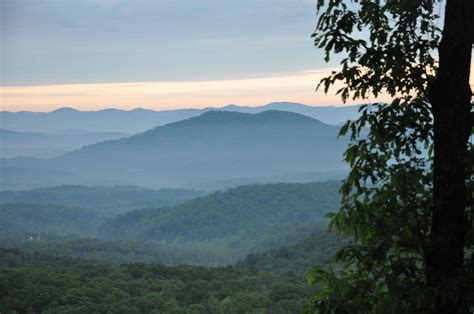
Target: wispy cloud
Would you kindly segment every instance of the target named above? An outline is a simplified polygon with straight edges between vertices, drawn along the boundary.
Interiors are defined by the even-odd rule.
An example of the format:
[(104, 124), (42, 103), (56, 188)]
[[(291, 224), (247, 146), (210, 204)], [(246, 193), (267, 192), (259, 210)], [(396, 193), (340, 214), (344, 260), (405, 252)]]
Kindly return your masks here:
[(313, 46), (310, 35), (314, 28), (315, 11), (314, 4), (303, 0), (232, 0), (227, 1), (207, 0), (104, 0), (61, 1), (39, 0), (16, 0), (12, 1), (0, 1), (2, 16), (2, 59), (0, 69), (2, 73), (1, 84), (5, 86), (48, 84), (97, 83), (139, 81), (208, 80), (245, 78), (266, 73), (289, 73), (322, 65), (322, 55)]

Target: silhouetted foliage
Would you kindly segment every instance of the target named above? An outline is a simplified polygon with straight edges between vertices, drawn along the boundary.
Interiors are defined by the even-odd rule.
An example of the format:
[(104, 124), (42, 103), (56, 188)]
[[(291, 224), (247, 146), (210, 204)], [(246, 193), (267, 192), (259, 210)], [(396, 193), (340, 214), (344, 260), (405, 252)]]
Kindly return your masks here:
[[(361, 116), (358, 120), (346, 123), (341, 130), (341, 135), (350, 134), (351, 141), (344, 157), (352, 169), (342, 187), (342, 206), (338, 213), (330, 215), (332, 228), (351, 236), (353, 240), (336, 254), (337, 270), (330, 270), (317, 266), (308, 274), (309, 281), (320, 286), (321, 290), (310, 299), (316, 313), (466, 313), (472, 310), (474, 302), (472, 242), (466, 241), (466, 236), (473, 227), (466, 222), (468, 214), (472, 215), (466, 201), (467, 140), (471, 126), (469, 121), (470, 109), (469, 66), (472, 38), (469, 33), (474, 17), (474, 2), (467, 0), (447, 0), (442, 43), (437, 25), (436, 0), (416, 1), (330, 1), (319, 0), (317, 5), (319, 16), (314, 37), (316, 46), (326, 51), (326, 62), (332, 54), (343, 54), (340, 70), (323, 79), (319, 85), (327, 90), (338, 81), (344, 84), (338, 91), (344, 101), (349, 98), (366, 100), (387, 92), (393, 99), (389, 105), (381, 103), (364, 105), (360, 108)], [(440, 59), (436, 61), (434, 51), (439, 48)], [(361, 134), (364, 128), (368, 128), (368, 134)]]

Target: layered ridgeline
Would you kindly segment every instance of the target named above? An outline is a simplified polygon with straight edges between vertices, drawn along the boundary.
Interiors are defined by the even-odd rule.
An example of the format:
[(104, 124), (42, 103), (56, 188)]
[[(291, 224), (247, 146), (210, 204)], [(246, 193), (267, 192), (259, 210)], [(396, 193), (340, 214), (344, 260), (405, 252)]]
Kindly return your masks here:
[(339, 127), (325, 124), (315, 119), (303, 115), (281, 111), (266, 111), (256, 114), (249, 114), (234, 112), (210, 111), (196, 117), (162, 126), (131, 137), (94, 144), (55, 158), (46, 160), (27, 158), (3, 159), (2, 164), (3, 173), (0, 184), (3, 189), (18, 189), (65, 184), (84, 184), (105, 185), (126, 184), (139, 185), (157, 188), (162, 187), (179, 187), (189, 184), (198, 189), (200, 182), (220, 181), (238, 178), (280, 176), (297, 173), (337, 170), (343, 169), (342, 154), (346, 146), (346, 141), (337, 137)]
[(0, 121), (2, 121), (2, 127), (9, 130), (25, 132), (59, 133), (84, 131), (95, 132), (109, 132), (132, 133), (142, 132), (155, 127), (197, 116), (205, 112), (214, 110), (250, 113), (257, 113), (268, 110), (282, 110), (301, 114), (318, 119), (328, 124), (339, 124), (349, 119), (354, 119), (358, 117), (358, 106), (335, 107), (329, 106), (314, 107), (296, 103), (284, 102), (275, 102), (263, 106), (249, 107), (230, 105), (221, 108), (187, 109), (157, 111), (138, 108), (133, 110), (127, 111), (115, 109), (107, 109), (96, 111), (80, 111), (70, 108), (63, 108), (50, 112), (10, 112), (0, 111)]
[(321, 183), (250, 185), (240, 187), (223, 192), (217, 192), (207, 196), (197, 198), (169, 208), (137, 210), (119, 216), (101, 226), (99, 230), (99, 236), (106, 239), (123, 239), (149, 241), (179, 247), (192, 246), (199, 247), (215, 256), (217, 261), (234, 262), (248, 253), (298, 241), (326, 225), (325, 214), (338, 209), (339, 199), (338, 189), (340, 185), (339, 181)]
[(98, 226), (107, 220), (119, 214), (139, 208), (168, 206), (181, 203), (186, 200), (203, 195), (203, 192), (179, 189), (175, 190), (171, 189), (154, 190), (131, 186), (100, 187), (80, 186), (57, 186), (59, 187), (37, 189), (28, 191), (6, 191), (0, 192), (0, 243), (4, 243), (6, 239), (16, 238), (34, 240), (59, 236), (96, 237)]
[(61, 155), (83, 146), (107, 140), (117, 139), (131, 135), (130, 133), (108, 132), (69, 131), (60, 133), (19, 132), (4, 129), (0, 129), (0, 158), (27, 157), (49, 158)]
[(0, 192), (0, 241), (5, 238), (27, 238), (37, 239), (42, 237), (71, 236), (81, 236), (96, 237), (98, 226), (116, 215), (139, 208), (170, 206), (203, 195), (203, 192), (180, 189), (176, 190), (170, 189), (154, 190), (131, 186), (100, 187), (80, 186), (57, 186), (59, 187), (37, 189), (28, 191), (8, 191)]
[[(0, 310), (6, 312), (102, 312), (147, 313), (153, 311), (184, 313), (235, 313), (260, 312), (293, 313), (304, 307), (311, 292), (304, 279), (306, 270), (316, 262), (323, 262), (331, 257), (344, 240), (336, 235), (323, 232), (312, 233), (318, 225), (325, 225), (323, 213), (336, 209), (339, 203), (339, 182), (304, 184), (277, 184), (246, 186), (193, 199), (182, 204), (160, 209), (135, 211), (122, 215), (102, 226), (101, 230), (106, 236), (111, 227), (114, 239), (119, 231), (121, 240), (80, 239), (52, 240), (36, 238), (19, 243), (14, 241), (0, 244)], [(184, 265), (166, 266), (155, 263), (221, 265), (235, 262), (244, 259), (235, 266), (211, 268)], [(45, 208), (51, 206), (49, 213), (61, 216), (66, 209), (56, 205), (41, 205)], [(49, 229), (56, 222), (62, 226), (65, 222), (46, 215), (34, 221), (51, 218)], [(8, 197), (27, 197), (38, 200), (38, 195), (17, 193)], [(45, 214), (40, 206), (37, 214)], [(79, 217), (66, 216), (72, 221)], [(89, 213), (85, 209), (80, 215)], [(254, 253), (245, 256), (250, 250)]]
[[(249, 185), (192, 199), (178, 205), (152, 209), (133, 210), (105, 222), (103, 205), (133, 206), (134, 193), (123, 191), (123, 198), (130, 196), (130, 203), (120, 204), (120, 195), (115, 201), (109, 192), (110, 202), (95, 193), (101, 190), (106, 191), (113, 188), (60, 187), (53, 189), (42, 189), (33, 191), (0, 193), (4, 200), (15, 201), (25, 200), (45, 203), (40, 205), (18, 203), (0, 205), (0, 220), (10, 227), (0, 234), (0, 247), (19, 247), (28, 251), (44, 251), (55, 254), (73, 256), (109, 262), (160, 262), (168, 264), (178, 264), (223, 265), (236, 262), (247, 254), (297, 242), (327, 225), (323, 214), (338, 209), (340, 181), (320, 183)], [(72, 204), (90, 207), (86, 208), (73, 208), (62, 205), (48, 205), (47, 202), (67, 203), (69, 199)], [(77, 195), (90, 195), (89, 200), (80, 201)], [(92, 189), (93, 193), (80, 193), (81, 189), (86, 191)], [(115, 211), (108, 210), (104, 213), (110, 216)], [(99, 207), (92, 207), (95, 200)], [(115, 213), (126, 208), (121, 206)], [(147, 201), (145, 192), (143, 201)], [(69, 188), (73, 191), (65, 193)], [(167, 191), (171, 194), (177, 191)]]

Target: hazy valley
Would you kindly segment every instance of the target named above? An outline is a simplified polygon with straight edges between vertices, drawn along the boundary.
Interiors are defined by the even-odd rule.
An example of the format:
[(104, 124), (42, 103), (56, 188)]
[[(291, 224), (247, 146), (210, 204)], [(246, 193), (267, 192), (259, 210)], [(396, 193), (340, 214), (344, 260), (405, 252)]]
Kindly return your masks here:
[(66, 184), (117, 185), (138, 185), (151, 188), (176, 188), (191, 187), (197, 189), (212, 189), (212, 186), (235, 186), (239, 184), (275, 182), (308, 182), (314, 180), (340, 178), (345, 166), (342, 162), (342, 153), (347, 143), (342, 139), (337, 139), (339, 127), (323, 123), (316, 119), (303, 115), (285, 111), (269, 110), (254, 114), (225, 111), (209, 111), (195, 117), (157, 127), (135, 135), (84, 146), (54, 158), (42, 159), (31, 157), (6, 158), (0, 159), (2, 170), (0, 186), (4, 190), (19, 190)]
[[(65, 108), (51, 113), (1, 113), (6, 127), (16, 131), (1, 131), (2, 157), (1, 161), (0, 222), (0, 267), (26, 273), (31, 272), (51, 279), (66, 276), (64, 271), (87, 277), (81, 269), (107, 268), (102, 279), (115, 272), (123, 281), (120, 285), (127, 285), (136, 280), (126, 274), (134, 263), (152, 263), (140, 267), (141, 271), (174, 272), (162, 280), (162, 284), (176, 286), (176, 280), (184, 280), (181, 284), (188, 286), (185, 290), (167, 296), (176, 301), (154, 306), (169, 310), (174, 307), (184, 309), (197, 303), (222, 310), (245, 306), (243, 300), (252, 300), (249, 309), (272, 306), (288, 310), (302, 306), (309, 291), (304, 282), (305, 271), (317, 261), (325, 263), (347, 239), (325, 231), (328, 222), (325, 214), (338, 210), (340, 179), (347, 173), (341, 157), (348, 139), (338, 138), (339, 126), (320, 121), (339, 123), (353, 116), (357, 107), (339, 108), (315, 108), (289, 103), (276, 103), (256, 108), (230, 106), (214, 110), (180, 110), (167, 112), (106, 110), (99, 112), (81, 112)], [(225, 285), (232, 279), (229, 272), (236, 272), (241, 280), (251, 280), (254, 291), (243, 295), (238, 285), (220, 298), (210, 285), (205, 290), (215, 296), (193, 296), (193, 300), (186, 301), (179, 294), (189, 290), (191, 282), (179, 278), (179, 273), (195, 272), (194, 276), (203, 276), (202, 271), (208, 272), (204, 282)], [(183, 268), (180, 264), (214, 267), (233, 265), (226, 268)], [(66, 289), (75, 289), (72, 281), (68, 281)], [(121, 292), (129, 295), (124, 287)]]
[(0, 314), (291, 314), (414, 314), (474, 314), (474, 128), (473, 77), (474, 0), (420, 1), (313, 1), (263, 0), (103, 1), (0, 0)]

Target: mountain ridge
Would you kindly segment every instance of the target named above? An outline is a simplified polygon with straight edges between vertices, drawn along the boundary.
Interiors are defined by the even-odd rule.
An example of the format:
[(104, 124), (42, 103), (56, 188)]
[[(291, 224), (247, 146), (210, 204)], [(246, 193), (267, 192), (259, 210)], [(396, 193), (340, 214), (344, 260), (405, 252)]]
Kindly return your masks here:
[[(208, 107), (201, 109), (190, 108), (184, 109), (157, 110), (138, 108), (127, 110), (112, 108), (107, 108), (95, 111), (81, 111), (68, 107), (59, 108), (49, 112), (38, 112), (24, 111), (18, 112), (0, 111), (0, 117), (6, 129), (27, 132), (61, 132), (67, 129), (85, 129), (96, 132), (103, 131), (130, 133), (138, 133), (159, 126), (196, 116), (208, 111), (231, 111), (247, 113), (256, 113), (273, 109), (294, 112), (318, 119), (327, 124), (338, 125), (348, 119), (354, 119), (358, 117), (358, 106), (310, 106), (302, 104), (289, 102), (275, 102), (264, 105), (252, 107), (232, 104), (221, 107)], [(56, 121), (59, 115), (63, 121)]]
[[(325, 124), (315, 119), (299, 114), (281, 111), (271, 111), (255, 114), (215, 111), (192, 118), (158, 127), (129, 137), (92, 144), (51, 159), (41, 160), (23, 159), (2, 159), (4, 175), (1, 182), (3, 189), (20, 189), (62, 184), (81, 184), (104, 185), (119, 184), (140, 185), (153, 188), (178, 187), (199, 182), (224, 180), (241, 177), (253, 177), (274, 176), (315, 171), (343, 169), (341, 157), (347, 142), (343, 139), (337, 139), (339, 127)], [(52, 184), (38, 186), (38, 182), (48, 182)], [(27, 182), (37, 182), (33, 186)]]
[[(276, 242), (305, 237), (307, 231), (325, 227), (327, 222), (324, 214), (337, 210), (340, 197), (339, 192), (341, 181), (328, 181), (319, 183), (289, 184), (284, 183), (259, 185), (246, 185), (230, 189), (224, 192), (219, 191), (208, 195), (198, 197), (168, 208), (146, 209), (131, 211), (116, 217), (101, 226), (99, 232), (99, 236), (106, 239), (127, 239), (151, 241), (164, 241), (168, 242), (179, 241), (189, 242), (198, 241), (208, 241), (228, 239), (232, 242), (239, 238), (255, 241), (255, 246), (266, 245), (275, 246)], [(266, 239), (265, 234), (273, 234), (271, 238)], [(279, 230), (280, 232), (268, 232), (268, 230)]]
[(331, 128), (335, 127), (325, 124), (318, 120), (299, 114), (285, 111), (269, 110), (254, 114), (250, 114), (238, 112), (220, 111), (211, 111), (205, 112), (201, 115), (155, 127), (155, 128), (136, 134), (126, 137), (117, 139), (113, 139), (87, 145), (75, 150), (56, 157), (56, 159), (60, 159), (64, 156), (70, 155), (82, 150), (85, 150), (106, 145), (112, 145), (118, 143), (129, 143), (137, 139), (140, 140), (145, 137), (151, 137), (156, 135), (161, 136), (164, 130), (167, 133), (169, 128), (178, 129), (193, 127), (199, 127), (201, 131), (204, 128), (212, 127), (218, 125), (226, 127), (236, 123), (238, 124), (243, 122), (247, 125), (261, 125), (261, 123), (279, 124), (284, 123), (297, 123), (312, 124), (315, 126), (325, 126)]
[(202, 108), (185, 108), (169, 109), (157, 110), (146, 108), (141, 107), (137, 107), (130, 109), (123, 109), (111, 107), (95, 110), (81, 110), (71, 107), (60, 107), (56, 109), (49, 111), (34, 111), (24, 110), (18, 111), (0, 110), (0, 114), (3, 113), (33, 113), (44, 114), (64, 111), (79, 112), (87, 113), (104, 111), (111, 110), (123, 112), (142, 111), (162, 112), (177, 111), (189, 110), (204, 111), (215, 110), (238, 109), (249, 109), (272, 108), (276, 106), (285, 105), (292, 105), (300, 107), (319, 108), (343, 108), (358, 107), (361, 105), (345, 105), (341, 106), (331, 105), (317, 106), (307, 105), (300, 103), (288, 101), (276, 101), (264, 105), (256, 106), (249, 106), (233, 104), (229, 104), (218, 107), (210, 106)]

